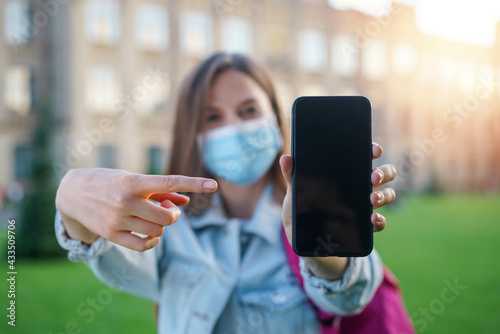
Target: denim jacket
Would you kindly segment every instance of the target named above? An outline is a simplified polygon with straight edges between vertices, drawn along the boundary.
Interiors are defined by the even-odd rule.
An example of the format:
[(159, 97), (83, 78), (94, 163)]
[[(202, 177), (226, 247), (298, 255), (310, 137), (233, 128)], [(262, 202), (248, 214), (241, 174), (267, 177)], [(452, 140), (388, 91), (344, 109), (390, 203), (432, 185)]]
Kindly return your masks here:
[(358, 313), (371, 300), (383, 277), (382, 263), (375, 250), (368, 257), (350, 258), (345, 273), (341, 279), (331, 281), (314, 276), (301, 259), (300, 265), (304, 281), (305, 292), (298, 286), (286, 259), (281, 232), (281, 203), (275, 202), (270, 183), (264, 190), (251, 219), (245, 220), (226, 217), (222, 210), (220, 196), (216, 192), (209, 207), (201, 216), (187, 216), (183, 213), (176, 223), (166, 228), (158, 246), (144, 252), (130, 250), (100, 237), (89, 246), (78, 240), (68, 238), (58, 212), (55, 221), (56, 236), (61, 247), (69, 251), (68, 258), (73, 261), (84, 261), (99, 280), (113, 287), (150, 300), (159, 304), (158, 333), (319, 333), (319, 325), (316, 315), (307, 298), (326, 311), (342, 315)]

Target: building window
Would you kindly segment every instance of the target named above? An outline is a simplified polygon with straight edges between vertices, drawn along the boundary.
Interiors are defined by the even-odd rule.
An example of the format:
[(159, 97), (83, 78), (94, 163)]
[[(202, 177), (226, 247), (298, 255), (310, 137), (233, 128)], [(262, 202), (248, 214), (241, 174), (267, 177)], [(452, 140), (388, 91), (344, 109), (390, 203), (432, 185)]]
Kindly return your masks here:
[(331, 47), (331, 64), (334, 74), (343, 77), (353, 77), (359, 72), (359, 50), (352, 35), (344, 34), (339, 34), (332, 38)]
[(33, 162), (33, 151), (31, 147), (27, 144), (19, 144), (15, 149), (15, 166), (14, 171), (16, 180), (23, 180), (29, 178), (31, 173), (31, 169)]
[(163, 174), (164, 172), (164, 157), (162, 148), (161, 148), (157, 146), (153, 146), (149, 148), (148, 157), (148, 169), (147, 173), (150, 174)]
[(112, 169), (117, 168), (117, 153), (115, 147), (108, 145), (100, 145), (98, 151), (98, 167), (105, 168), (110, 168)]
[(364, 77), (370, 80), (380, 80), (384, 78), (387, 74), (388, 70), (388, 62), (387, 47), (382, 41), (378, 40), (372, 40), (366, 43), (363, 49), (364, 51), (362, 55), (362, 68)]
[(157, 77), (153, 77), (147, 70), (138, 77), (133, 96), (134, 96), (135, 109), (140, 115), (145, 116), (160, 112), (165, 110), (171, 93), (171, 85), (170, 76), (166, 75)]
[(88, 41), (94, 44), (109, 46), (115, 46), (120, 42), (121, 34), (121, 23), (120, 16), (121, 14), (119, 2), (114, 0), (87, 0), (86, 23), (86, 36)]
[(110, 113), (118, 107), (121, 90), (120, 81), (117, 73), (114, 68), (108, 65), (94, 65), (88, 69), (87, 73), (86, 92), (86, 106), (89, 111), (93, 113)]
[(320, 72), (326, 68), (327, 58), (327, 51), (326, 47), (327, 43), (325, 34), (318, 30), (314, 29), (306, 29), (300, 33), (299, 42), (299, 63), (303, 70), (310, 72)]
[(4, 33), (6, 41), (11, 45), (18, 46), (27, 44), (33, 36), (33, 28), (30, 16), (30, 5), (28, 0), (9, 0), (5, 2), (4, 9)]
[(181, 40), (180, 41), (182, 52), (192, 57), (200, 58), (211, 52), (213, 45), (212, 23), (210, 17), (206, 14), (202, 12), (191, 11), (184, 14), (181, 19), (180, 36)]
[(241, 18), (231, 17), (224, 20), (222, 26), (222, 45), (223, 49), (229, 52), (239, 53), (246, 54), (250, 54), (252, 49), (252, 36), (251, 27), (250, 23), (246, 20)]
[(135, 35), (136, 44), (139, 49), (144, 51), (163, 52), (168, 48), (169, 42), (169, 21), (167, 12), (163, 6), (156, 4), (141, 4), (136, 14)]
[(415, 49), (411, 44), (405, 43), (401, 43), (393, 47), (392, 53), (392, 62), (393, 68), (396, 74), (404, 76), (410, 74), (414, 71), (417, 61), (417, 53)]
[(17, 65), (8, 67), (5, 72), (4, 81), (4, 87), (3, 98), (5, 107), (21, 115), (27, 115), (31, 109), (32, 101), (31, 74), (30, 70), (25, 66)]

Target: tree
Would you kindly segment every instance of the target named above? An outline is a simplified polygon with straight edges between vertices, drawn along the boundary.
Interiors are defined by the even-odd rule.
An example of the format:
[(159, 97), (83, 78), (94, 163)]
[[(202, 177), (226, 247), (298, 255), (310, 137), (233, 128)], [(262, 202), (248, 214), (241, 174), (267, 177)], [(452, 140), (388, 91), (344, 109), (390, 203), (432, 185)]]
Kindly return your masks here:
[(16, 255), (23, 257), (37, 257), (35, 258), (60, 256), (66, 253), (58, 244), (55, 237), (54, 228), (55, 201), (56, 187), (53, 169), (51, 168), (52, 156), (52, 140), (54, 132), (54, 121), (48, 103), (44, 103), (40, 108), (36, 108), (36, 121), (32, 137), (30, 143), (32, 150), (32, 163), (29, 170), (29, 179), (26, 185), (26, 196), (21, 206), (19, 235), (16, 239)]

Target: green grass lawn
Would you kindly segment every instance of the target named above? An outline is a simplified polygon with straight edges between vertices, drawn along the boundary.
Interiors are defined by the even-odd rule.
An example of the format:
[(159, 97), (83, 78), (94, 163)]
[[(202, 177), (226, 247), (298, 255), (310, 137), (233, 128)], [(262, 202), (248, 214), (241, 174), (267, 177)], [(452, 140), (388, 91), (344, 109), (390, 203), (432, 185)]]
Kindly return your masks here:
[[(385, 262), (400, 279), (406, 304), (420, 333), (500, 333), (500, 327), (500, 260), (500, 197), (467, 195), (437, 196), (413, 196), (407, 196), (396, 206), (383, 210), (388, 222), (387, 230), (375, 236), (375, 246)], [(56, 261), (17, 261), (16, 328), (6, 326), (6, 278), (0, 280), (1, 312), (0, 333), (53, 333), (155, 333), (151, 303), (121, 292), (115, 293), (97, 280), (85, 265), (61, 259)], [(97, 298), (100, 294), (101, 298), (112, 296), (96, 310), (86, 304), (89, 298)], [(447, 284), (453, 284), (456, 280), (461, 288), (456, 294), (447, 289)], [(7, 268), (2, 263), (3, 278)], [(3, 239), (0, 248), (5, 248)]]
[[(52, 334), (114, 333), (155, 333), (152, 303), (110, 288), (98, 281), (90, 270), (82, 263), (73, 263), (63, 259), (56, 261), (17, 261), (16, 304), (16, 328), (6, 325), (4, 302), (7, 298), (3, 297), (4, 291), (8, 290), (3, 281), (0, 287), (2, 295), (2, 311), (0, 333)], [(95, 304), (87, 304), (93, 300)]]
[[(400, 205), (383, 211), (387, 218), (388, 225), (385, 231), (376, 235), (375, 244), (384, 261), (400, 279), (406, 304), (419, 333), (500, 333), (500, 260), (500, 197), (460, 195), (450, 196), (406, 196)], [(446, 281), (452, 284), (456, 281), (461, 288), (455, 293), (448, 291)]]

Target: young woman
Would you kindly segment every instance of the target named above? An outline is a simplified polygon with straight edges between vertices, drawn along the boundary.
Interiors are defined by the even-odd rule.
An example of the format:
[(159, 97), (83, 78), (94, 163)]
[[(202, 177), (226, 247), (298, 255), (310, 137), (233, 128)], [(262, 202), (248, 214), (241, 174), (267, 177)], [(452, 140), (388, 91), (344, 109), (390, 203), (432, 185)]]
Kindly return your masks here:
[[(319, 333), (319, 319), (309, 299), (322, 310), (342, 315), (359, 313), (370, 301), (383, 280), (383, 265), (375, 249), (368, 257), (350, 258), (300, 258), (300, 271), (304, 280), (304, 291), (297, 283), (286, 257), (282, 237), (282, 228), (286, 230), (286, 242), (291, 241), (291, 173), (294, 160), (289, 156), (285, 122), (269, 77), (263, 69), (244, 56), (219, 53), (203, 61), (184, 82), (178, 101), (173, 146), (167, 175), (144, 175), (109, 169), (83, 169), (69, 171), (60, 183), (56, 199), (57, 214), (55, 224), (58, 241), (73, 261), (84, 261), (99, 279), (110, 285), (151, 300), (159, 305), (158, 333)], [(378, 188), (396, 177), (396, 171), (393, 165), (384, 165), (373, 170), (372, 180), (375, 190), (370, 197), (375, 209), (392, 202), (396, 195), (391, 188)], [(383, 230), (386, 224), (383, 215), (374, 212), (371, 218), (375, 232)], [(373, 143), (373, 155), (376, 159), (382, 155), (382, 147)], [(178, 193), (191, 193), (189, 197)]]

